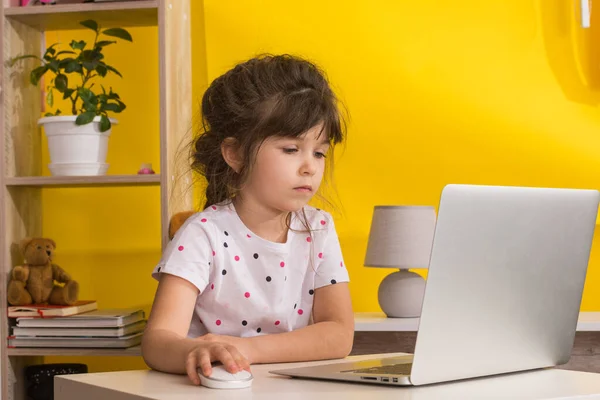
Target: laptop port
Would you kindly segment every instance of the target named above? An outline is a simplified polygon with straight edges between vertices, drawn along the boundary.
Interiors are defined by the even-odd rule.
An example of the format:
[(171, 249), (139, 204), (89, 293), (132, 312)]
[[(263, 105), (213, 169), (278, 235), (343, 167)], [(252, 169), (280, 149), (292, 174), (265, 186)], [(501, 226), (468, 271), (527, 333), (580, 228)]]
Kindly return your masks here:
[(381, 381), (384, 382), (389, 382), (390, 380), (390, 378), (388, 377), (381, 377)]
[(397, 383), (398, 382), (398, 378), (392, 378), (394, 383)]
[(377, 381), (377, 377), (365, 376), (361, 376), (361, 379), (366, 380), (370, 380)]

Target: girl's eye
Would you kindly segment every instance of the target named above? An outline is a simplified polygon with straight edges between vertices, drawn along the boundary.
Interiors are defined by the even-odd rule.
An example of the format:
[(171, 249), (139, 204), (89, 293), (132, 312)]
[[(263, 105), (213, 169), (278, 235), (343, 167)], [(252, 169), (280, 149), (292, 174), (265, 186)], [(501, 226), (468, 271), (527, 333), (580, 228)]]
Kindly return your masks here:
[(289, 154), (290, 154), (294, 153), (298, 151), (298, 149), (294, 148), (285, 148), (283, 149), (284, 153)]
[(325, 158), (326, 158), (326, 155), (324, 153), (320, 152), (316, 152), (315, 155), (315, 157), (320, 158), (318, 159)]

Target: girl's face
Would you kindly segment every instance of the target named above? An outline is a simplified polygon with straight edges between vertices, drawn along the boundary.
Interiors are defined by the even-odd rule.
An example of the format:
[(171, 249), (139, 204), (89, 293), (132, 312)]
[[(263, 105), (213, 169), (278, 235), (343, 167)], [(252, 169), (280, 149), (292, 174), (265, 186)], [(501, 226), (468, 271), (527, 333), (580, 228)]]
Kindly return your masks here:
[(320, 123), (298, 138), (275, 137), (268, 137), (260, 148), (256, 157), (255, 162), (248, 180), (242, 189), (242, 198), (250, 198), (258, 204), (283, 212), (289, 212), (298, 211), (307, 204), (317, 191), (321, 183), (325, 167), (325, 157), (329, 149), (329, 145), (326, 134), (321, 132), (322, 126)]

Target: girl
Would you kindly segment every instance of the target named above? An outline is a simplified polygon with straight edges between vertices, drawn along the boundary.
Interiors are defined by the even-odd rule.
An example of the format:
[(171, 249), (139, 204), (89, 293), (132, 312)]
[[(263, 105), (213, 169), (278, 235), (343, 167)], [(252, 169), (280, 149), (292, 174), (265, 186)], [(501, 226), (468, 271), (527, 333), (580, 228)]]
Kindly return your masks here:
[(153, 369), (174, 373), (186, 373), (194, 383), (199, 384), (197, 369), (207, 376), (211, 374), (211, 362), (222, 362), (230, 373), (249, 368), (250, 364), (344, 358), (352, 348), (354, 328), (352, 307), (347, 283), (349, 279), (332, 218), (327, 212), (306, 206), (320, 187), (325, 168), (325, 158), (344, 137), (336, 98), (323, 75), (314, 64), (296, 57), (283, 55), (257, 57), (238, 65), (212, 82), (202, 99), (203, 134), (193, 142), (192, 167), (207, 179), (205, 209), (187, 219), (170, 242), (152, 275), (160, 281), (142, 344), (143, 359)]

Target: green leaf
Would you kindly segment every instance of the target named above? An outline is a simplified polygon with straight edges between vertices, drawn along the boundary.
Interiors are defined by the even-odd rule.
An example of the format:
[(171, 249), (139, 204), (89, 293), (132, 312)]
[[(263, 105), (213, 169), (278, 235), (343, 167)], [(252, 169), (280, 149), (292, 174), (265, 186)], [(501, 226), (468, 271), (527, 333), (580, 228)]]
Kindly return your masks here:
[(64, 50), (59, 52), (54, 56), (57, 57), (60, 55), (65, 54), (77, 54), (73, 51)]
[(54, 116), (56, 115), (51, 112), (48, 112), (44, 114), (45, 117), (49, 117)]
[(72, 93), (76, 92), (75, 91), (74, 89), (66, 89), (63, 94), (63, 99), (67, 99), (71, 97)]
[(118, 94), (113, 92), (112, 89), (112, 87), (110, 87), (109, 98), (112, 99), (120, 99), (120, 98)]
[(40, 57), (33, 55), (21, 55), (23, 56), (19, 56), (6, 60), (5, 65), (5, 66), (9, 67), (13, 67), (18, 61), (29, 58), (33, 58), (43, 61)]
[(96, 71), (101, 77), (105, 77), (107, 75), (108, 71), (107, 67), (105, 65), (101, 64), (100, 63), (97, 67), (96, 65)]
[(78, 89), (78, 94), (81, 99), (85, 102), (89, 102), (94, 96), (93, 92), (90, 89), (81, 87), (79, 88)]
[(46, 49), (46, 50), (43, 57), (44, 59), (49, 60), (55, 55), (56, 51), (54, 48), (54, 46), (58, 45), (58, 43), (54, 43)]
[(68, 85), (68, 80), (67, 76), (63, 74), (58, 74), (60, 75), (57, 75), (54, 82), (56, 87), (58, 91), (62, 93), (63, 92), (67, 89)]
[(82, 50), (85, 48), (86, 44), (86, 42), (82, 40), (77, 42), (78, 41), (72, 40), (70, 43), (70, 47), (75, 50)]
[(76, 121), (75, 120), (76, 125), (84, 125), (89, 123), (93, 120), (96, 115), (95, 112), (89, 111), (87, 111), (77, 116)]
[(111, 123), (109, 119), (106, 115), (102, 115), (101, 117), (100, 124), (100, 131), (103, 132), (104, 132), (110, 129), (111, 127)]
[(120, 77), (122, 77), (122, 74), (117, 70), (113, 67), (108, 65), (106, 65), (106, 68), (110, 71), (116, 74)]
[(132, 42), (133, 41), (132, 37), (128, 31), (124, 29), (120, 28), (109, 28), (111, 29), (104, 30), (102, 33), (108, 36), (112, 36), (115, 37)]
[(87, 20), (79, 22), (81, 25), (90, 29), (96, 32), (98, 31), (98, 25), (96, 21), (92, 20)]
[(54, 59), (47, 64), (46, 64), (49, 69), (58, 74), (59, 72), (59, 65), (60, 67), (58, 60), (57, 60)]
[(41, 78), (46, 72), (48, 70), (48, 66), (44, 65), (36, 68), (31, 71), (30, 76), (30, 80), (31, 84), (35, 86), (36, 85), (38, 84)]
[(53, 91), (54, 90), (50, 89), (47, 94), (46, 101), (47, 104), (51, 107), (53, 107), (54, 103), (54, 100)]
[(95, 44), (96, 48), (101, 48), (108, 45), (116, 43), (116, 41), (100, 41)]
[(68, 73), (75, 72), (82, 73), (83, 69), (82, 70), (82, 65), (76, 61), (72, 60), (74, 61), (70, 61), (64, 68), (65, 72)]
[(89, 62), (90, 61), (85, 61), (82, 63), (83, 67), (89, 71), (91, 71), (95, 70), (98, 65), (98, 63), (97, 61), (93, 61)]
[(57, 116), (62, 114), (62, 111), (59, 109), (57, 109), (57, 110), (54, 115), (55, 115)]
[(99, 61), (104, 58), (100, 51), (96, 50), (88, 50), (90, 49), (82, 51), (81, 56), (82, 60), (87, 61)]
[(116, 113), (120, 113), (121, 111), (121, 106), (120, 108), (119, 104), (111, 103), (107, 103), (104, 107), (105, 110), (107, 111), (111, 111)]

